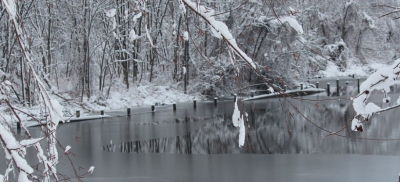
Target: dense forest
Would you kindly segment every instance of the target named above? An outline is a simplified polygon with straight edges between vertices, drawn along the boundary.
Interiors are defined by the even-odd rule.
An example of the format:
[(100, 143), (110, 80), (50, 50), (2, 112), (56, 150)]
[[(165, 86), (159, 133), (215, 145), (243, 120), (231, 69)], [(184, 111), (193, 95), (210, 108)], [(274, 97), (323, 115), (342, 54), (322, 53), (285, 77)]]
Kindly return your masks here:
[[(208, 96), (237, 93), (251, 84), (257, 84), (265, 82), (237, 56), (231, 54), (225, 41), (212, 35), (213, 29), (201, 18), (189, 9), (183, 14), (179, 0), (154, 0), (150, 1), (130, 0), (30, 0), (16, 2), (16, 18), (27, 38), (27, 43), (33, 62), (48, 90), (54, 93), (65, 93), (80, 102), (93, 96), (100, 103), (112, 93), (151, 83), (163, 85), (175, 85), (175, 89), (181, 90), (186, 93), (197, 93)], [(389, 63), (399, 56), (399, 34), (400, 26), (395, 13), (391, 13), (399, 5), (399, 1), (368, 1), (356, 0), (352, 1), (306, 0), (247, 0), (235, 1), (231, 0), (213, 1), (204, 0), (197, 3), (215, 11), (214, 17), (228, 26), (240, 49), (253, 59), (262, 74), (277, 88), (293, 88), (296, 84), (316, 75), (332, 65), (343, 71), (352, 66), (367, 66), (373, 63)], [(32, 81), (17, 40), (17, 34), (2, 3), (0, 20), (1, 70), (12, 83), (16, 101), (20, 103), (35, 104), (36, 97), (35, 92), (37, 85)], [(288, 17), (295, 20), (302, 26), (303, 32), (296, 31), (289, 23), (281, 20)], [(236, 71), (235, 66), (241, 71)]]
[[(60, 181), (56, 167), (60, 156), (67, 156), (79, 181), (80, 175), (69, 157), (71, 146), (64, 146), (55, 138), (59, 123), (69, 121), (73, 112), (82, 108), (91, 111), (87, 104), (105, 107), (111, 104), (106, 100), (115, 100), (108, 109), (145, 105), (141, 103), (132, 103), (136, 100), (144, 100), (151, 103), (165, 101), (169, 96), (185, 93), (187, 97), (198, 96), (204, 98), (236, 93), (243, 93), (256, 88), (279, 91), (294, 88), (312, 77), (331, 74), (372, 74), (361, 84), (359, 94), (353, 99), (353, 107), (356, 113), (352, 121), (351, 131), (364, 131), (363, 124), (374, 115), (399, 107), (400, 98), (395, 106), (382, 108), (367, 101), (373, 90), (383, 91), (385, 105), (390, 103), (389, 89), (400, 74), (399, 13), (400, 2), (396, 0), (341, 0), (337, 1), (325, 0), (223, 0), (219, 1), (201, 0), (26, 0), (22, 1), (1, 0), (0, 9), (0, 77), (0, 138), (5, 156), (7, 169), (0, 178), (8, 182), (11, 175), (18, 171), (18, 181)], [(245, 112), (239, 109), (238, 98), (235, 102), (232, 118), (233, 125), (239, 128), (239, 146), (245, 146)], [(37, 161), (35, 167), (29, 165), (25, 157), (28, 146), (36, 151)], [(40, 136), (31, 135), (25, 124), (28, 119), (40, 127)], [(331, 134), (336, 135), (310, 120), (289, 101), (296, 113), (318, 128)], [(144, 88), (150, 85), (160, 92), (149, 95)], [(162, 92), (168, 92), (167, 97), (151, 100)], [(95, 166), (90, 166), (84, 175), (92, 173)], [(397, 59), (396, 63), (388, 68), (381, 65), (390, 64)], [(45, 139), (47, 143), (45, 148), (40, 147)], [(35, 170), (41, 172), (40, 176), (33, 175)], [(292, 112), (287, 108), (288, 115), (293, 118)], [(132, 97), (133, 92), (143, 92)], [(287, 132), (291, 135), (287, 122)]]

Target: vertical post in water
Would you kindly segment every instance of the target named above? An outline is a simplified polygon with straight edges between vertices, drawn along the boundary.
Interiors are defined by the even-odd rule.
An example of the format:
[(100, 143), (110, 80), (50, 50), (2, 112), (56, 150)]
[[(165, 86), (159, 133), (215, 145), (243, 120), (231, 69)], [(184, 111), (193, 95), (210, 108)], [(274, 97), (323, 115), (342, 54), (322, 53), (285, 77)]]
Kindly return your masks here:
[(101, 110), (101, 115), (104, 115), (104, 110)]
[(127, 108), (127, 116), (130, 117), (131, 115), (131, 109), (129, 108)]
[(327, 83), (327, 96), (330, 96), (330, 83)]
[(151, 107), (151, 111), (154, 112), (155, 110), (155, 106), (153, 104)]
[(193, 102), (193, 107), (196, 108), (197, 106), (196, 99), (194, 99)]
[(217, 101), (218, 99), (216, 96), (214, 99), (214, 105), (217, 105)]
[(339, 79), (337, 79), (336, 82), (336, 90), (337, 96), (340, 96), (340, 92)]
[(360, 77), (359, 79), (358, 77), (357, 82), (358, 93), (360, 93)]
[(173, 111), (176, 111), (176, 103), (173, 103)]
[(316, 88), (319, 88), (319, 82), (316, 82)]
[(254, 91), (251, 91), (251, 97), (254, 97)]
[(300, 84), (300, 87), (302, 91), (303, 89), (303, 84)]
[(80, 111), (76, 111), (76, 117), (79, 118), (80, 116)]

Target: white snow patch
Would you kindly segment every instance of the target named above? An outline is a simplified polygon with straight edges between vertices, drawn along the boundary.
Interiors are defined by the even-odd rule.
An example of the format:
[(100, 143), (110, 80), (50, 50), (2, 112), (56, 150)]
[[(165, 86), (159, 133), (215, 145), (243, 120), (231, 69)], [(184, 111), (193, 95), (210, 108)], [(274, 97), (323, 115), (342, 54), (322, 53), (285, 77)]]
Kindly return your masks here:
[(36, 144), (38, 142), (43, 139), (43, 137), (41, 138), (37, 138), (24, 140), (20, 141), (20, 145), (25, 146), (30, 146)]
[(66, 146), (64, 153), (69, 153), (69, 152), (71, 148), (71, 146), (67, 145), (69, 146)]
[(304, 32), (302, 27), (296, 19), (292, 16), (285, 16), (287, 17), (282, 17), (278, 19), (270, 21), (272, 22), (270, 23), (278, 24), (280, 21), (282, 24), (286, 22), (294, 29), (300, 34), (303, 34)]
[[(239, 127), (239, 137), (238, 144), (239, 142), (239, 147), (242, 147), (244, 145), (245, 141), (245, 127), (244, 122), (243, 115), (241, 115), (238, 105), (238, 99), (236, 99), (234, 107), (234, 111), (232, 116), (232, 120), (233, 124), (235, 127)], [(245, 113), (246, 115), (248, 114), (246, 113)]]
[(147, 26), (145, 26), (145, 29), (147, 37), (152, 47), (154, 47), (153, 42), (148, 29), (147, 30)]
[(186, 70), (187, 72), (186, 67), (182, 67), (182, 74), (185, 75), (186, 75)]
[(3, 0), (3, 2), (5, 6), (9, 13), (10, 17), (10, 19), (14, 19), (16, 14), (16, 6), (14, 0)]
[(183, 35), (183, 39), (186, 41), (190, 40), (189, 39), (189, 36), (187, 31), (184, 31)]
[[(383, 90), (386, 94), (390, 92), (390, 86), (399, 83), (396, 80), (400, 71), (400, 59), (397, 59), (393, 65), (389, 66), (383, 67), (379, 69), (374, 73), (369, 76), (360, 86), (360, 93), (353, 101), (353, 106), (356, 113), (364, 118), (369, 118), (375, 113), (380, 111), (383, 109), (372, 103), (367, 103), (368, 99), (371, 94), (373, 90)], [(385, 100), (382, 101), (386, 104)], [(397, 102), (399, 105), (399, 100)]]
[(112, 18), (110, 17), (114, 17), (116, 13), (116, 9), (111, 9), (107, 11), (106, 12), (106, 16)]
[(133, 18), (133, 24), (136, 24), (138, 18), (139, 19), (142, 15), (141, 11), (140, 13), (136, 14)]
[(130, 32), (129, 37), (130, 41), (132, 42), (138, 38), (138, 37), (135, 32), (133, 28)]
[(95, 167), (93, 166), (91, 166), (87, 172), (89, 173), (93, 173)]
[(371, 28), (375, 28), (375, 21), (365, 12), (363, 13), (364, 19), (368, 24), (369, 27)]

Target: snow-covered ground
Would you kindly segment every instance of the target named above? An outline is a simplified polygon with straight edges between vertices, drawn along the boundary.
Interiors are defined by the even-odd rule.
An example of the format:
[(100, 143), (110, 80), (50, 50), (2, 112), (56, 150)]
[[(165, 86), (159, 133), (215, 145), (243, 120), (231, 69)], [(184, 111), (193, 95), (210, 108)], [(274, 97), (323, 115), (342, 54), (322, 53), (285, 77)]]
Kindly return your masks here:
[(328, 64), (325, 70), (321, 71), (319, 71), (320, 76), (327, 77), (327, 78), (332, 77), (338, 77), (345, 76), (354, 75), (357, 77), (366, 77), (370, 75), (374, 72), (379, 68), (387, 66), (386, 64), (378, 63), (372, 63), (368, 65), (364, 66), (361, 66), (350, 61), (349, 65), (343, 70), (342, 70), (335, 64), (331, 62), (328, 62)]
[(183, 89), (175, 85), (170, 85), (168, 86), (149, 83), (139, 85), (129, 89), (125, 89), (123, 85), (119, 86), (114, 86), (108, 98), (104, 99), (98, 96), (93, 96), (89, 99), (84, 100), (83, 104), (92, 110), (96, 111), (103, 110), (115, 110), (128, 108), (133, 107), (148, 106), (152, 105), (165, 104), (170, 104), (180, 102), (184, 102), (191, 101), (195, 99), (199, 100), (202, 98), (198, 93), (184, 94)]
[[(198, 93), (184, 94), (183, 90), (176, 85), (161, 85), (149, 83), (131, 87), (130, 89), (123, 88), (123, 85), (119, 86), (118, 84), (111, 89), (109, 97), (105, 98), (100, 94), (95, 94), (90, 98), (84, 98), (82, 104), (80, 104), (79, 98), (74, 97), (65, 92), (60, 91), (55, 94), (51, 94), (51, 97), (59, 101), (59, 102), (63, 107), (64, 120), (68, 121), (92, 119), (96, 118), (107, 117), (107, 115), (104, 116), (100, 115), (100, 110), (111, 111), (125, 110), (127, 108), (139, 107), (155, 105), (168, 104), (191, 101), (195, 99), (200, 100), (203, 98)], [(16, 105), (16, 111), (23, 122), (30, 126), (36, 125), (39, 123), (31, 118), (33, 116), (38, 119), (44, 119), (45, 115), (41, 114), (40, 107), (36, 106), (30, 107), (24, 107), (21, 105)], [(0, 109), (9, 114), (2, 115), (16, 127), (17, 118), (8, 107), (0, 108)], [(80, 111), (80, 116), (78, 119), (75, 115), (76, 111)]]

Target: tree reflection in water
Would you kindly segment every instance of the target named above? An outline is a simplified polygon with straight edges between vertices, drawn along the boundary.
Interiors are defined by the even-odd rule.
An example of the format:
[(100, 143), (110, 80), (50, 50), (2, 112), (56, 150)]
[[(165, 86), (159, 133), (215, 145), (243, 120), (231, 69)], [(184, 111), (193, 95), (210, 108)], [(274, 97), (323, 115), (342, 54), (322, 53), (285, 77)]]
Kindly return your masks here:
[[(219, 115), (212, 118), (199, 129), (182, 136), (159, 138), (149, 140), (125, 142), (118, 144), (112, 144), (103, 146), (104, 151), (112, 152), (135, 153), (164, 153), (187, 154), (223, 154), (246, 153), (273, 154), (329, 153), (336, 154), (369, 154), (392, 155), (399, 155), (400, 151), (396, 150), (400, 147), (400, 142), (396, 140), (392, 141), (374, 140), (364, 140), (354, 139), (359, 137), (366, 138), (400, 138), (400, 133), (392, 128), (399, 128), (397, 120), (399, 114), (394, 111), (388, 114), (374, 117), (370, 122), (366, 123), (366, 130), (362, 133), (351, 132), (348, 127), (340, 133), (348, 137), (326, 136), (328, 133), (312, 125), (299, 115), (295, 113), (291, 118), (287, 108), (288, 103), (281, 104), (278, 100), (268, 100), (268, 102), (256, 105), (248, 104), (246, 105), (249, 115), (249, 120), (246, 124), (246, 138), (245, 147), (238, 148), (238, 139), (239, 131), (232, 124), (232, 114)], [(322, 127), (330, 131), (337, 131), (347, 124), (354, 114), (353, 110), (350, 103), (346, 103), (330, 102), (320, 103), (319, 108), (299, 101), (291, 100), (305, 116)], [(182, 122), (195, 122), (203, 118), (184, 118), (171, 123)], [(291, 134), (287, 133), (289, 128)], [(293, 113), (293, 109), (288, 109)]]

